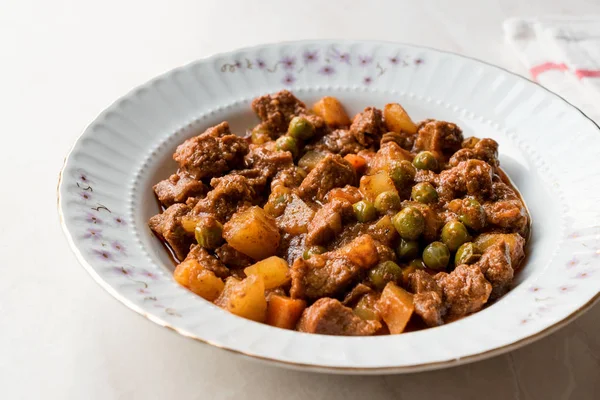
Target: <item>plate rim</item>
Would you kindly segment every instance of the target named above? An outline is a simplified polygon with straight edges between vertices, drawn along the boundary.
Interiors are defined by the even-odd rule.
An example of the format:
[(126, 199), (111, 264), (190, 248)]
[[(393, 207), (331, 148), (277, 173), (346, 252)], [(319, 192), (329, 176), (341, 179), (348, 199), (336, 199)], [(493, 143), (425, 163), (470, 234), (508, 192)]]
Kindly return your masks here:
[(71, 250), (75, 255), (78, 261), (96, 282), (100, 286), (123, 305), (158, 325), (171, 330), (183, 336), (208, 345), (256, 360), (271, 363), (275, 365), (289, 368), (341, 374), (380, 374), (411, 373), (446, 368), (478, 361), (506, 353), (538, 340), (555, 332), (572, 322), (591, 308), (600, 300), (600, 291), (581, 306), (564, 317), (541, 330), (513, 342), (504, 345), (463, 357), (431, 362), (399, 366), (373, 367), (348, 367), (294, 362), (258, 355), (251, 352), (237, 350), (196, 336), (174, 326), (160, 318), (148, 313), (111, 287), (85, 259), (74, 241), (65, 221), (62, 208), (63, 203), (60, 191), (64, 181), (63, 176), (67, 163), (76, 147), (87, 130), (112, 107), (142, 88), (152, 84), (180, 70), (186, 69), (198, 63), (206, 62), (219, 57), (225, 57), (240, 52), (246, 52), (264, 48), (292, 45), (300, 45), (333, 43), (344, 44), (394, 45), (426, 50), (449, 55), (483, 64), (530, 83), (561, 100), (567, 105), (578, 111), (586, 119), (592, 123), (598, 133), (600, 133), (600, 125), (588, 116), (579, 108), (560, 95), (543, 86), (537, 82), (501, 66), (470, 56), (433, 47), (395, 41), (340, 39), (323, 38), (325, 39), (295, 40), (263, 43), (210, 54), (163, 72), (149, 80), (134, 86), (102, 109), (84, 128), (73, 142), (64, 159), (59, 173), (56, 191), (59, 222)]

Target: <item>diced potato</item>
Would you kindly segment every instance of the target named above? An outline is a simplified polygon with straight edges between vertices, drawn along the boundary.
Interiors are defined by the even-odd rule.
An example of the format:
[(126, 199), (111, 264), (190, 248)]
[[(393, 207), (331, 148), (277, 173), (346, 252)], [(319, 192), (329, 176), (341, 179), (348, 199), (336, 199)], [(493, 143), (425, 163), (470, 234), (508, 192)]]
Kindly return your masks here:
[(290, 281), (289, 266), (286, 260), (275, 256), (273, 256), (256, 263), (244, 269), (244, 273), (248, 276), (255, 275), (259, 276), (263, 279), (266, 290), (273, 289), (286, 284)]
[(344, 127), (350, 125), (351, 122), (347, 114), (339, 100), (335, 97), (326, 96), (313, 105), (313, 112), (324, 119), (325, 123), (331, 127)]
[(365, 269), (373, 267), (378, 261), (379, 257), (374, 239), (367, 233), (356, 238), (349, 243), (340, 248), (335, 251), (337, 257), (344, 258), (359, 267)]
[(253, 275), (241, 280), (231, 277), (226, 280), (224, 289), (221, 294), (214, 303), (218, 306), (238, 316), (259, 322), (263, 322), (266, 320), (267, 302), (265, 296), (264, 280), (259, 276)]
[(404, 149), (394, 142), (388, 142), (382, 146), (370, 162), (367, 174), (372, 175), (382, 171), (389, 172), (390, 167), (394, 164), (390, 161), (400, 161), (405, 160), (411, 162), (413, 158), (410, 152)]
[(266, 258), (275, 254), (280, 242), (280, 235), (274, 219), (267, 215), (263, 209), (257, 206), (254, 206), (240, 212), (235, 213), (227, 223), (223, 226), (223, 236), (229, 245), (242, 253), (247, 255), (256, 260), (260, 260)]
[(292, 196), (292, 200), (287, 206), (283, 214), (277, 220), (279, 227), (289, 234), (295, 235), (307, 233), (308, 228), (308, 224), (314, 216), (315, 212), (301, 199), (297, 195), (293, 194)]
[(389, 245), (398, 237), (398, 233), (394, 226), (392, 222), (392, 218), (390, 215), (386, 215), (381, 218), (373, 225), (369, 228), (369, 234), (374, 238), (385, 244)]
[(392, 282), (389, 282), (384, 289), (378, 304), (378, 308), (391, 334), (399, 334), (403, 332), (414, 311), (413, 295)]
[(271, 295), (268, 302), (267, 311), (266, 323), (273, 326), (285, 329), (295, 329), (297, 323), (300, 318), (302, 313), (306, 307), (306, 301), (299, 299), (292, 299), (288, 297), (279, 295)]
[(354, 314), (365, 320), (372, 320), (381, 321), (381, 316), (377, 307), (377, 303), (379, 299), (379, 295), (375, 293), (370, 293), (363, 295), (356, 305), (353, 310)]
[(359, 188), (364, 197), (369, 201), (374, 202), (376, 197), (382, 192), (391, 191), (397, 193), (397, 190), (392, 180), (387, 173), (382, 171), (374, 175), (367, 176), (363, 176), (360, 181), (360, 185)]
[(311, 150), (306, 152), (300, 159), (298, 162), (298, 166), (304, 169), (309, 173), (318, 163), (320, 161), (326, 156), (326, 154), (318, 151)]
[(197, 225), (200, 220), (200, 217), (196, 216), (192, 216), (186, 215), (181, 218), (181, 223), (183, 228), (186, 232), (191, 233), (193, 234)]
[(383, 113), (386, 127), (389, 131), (398, 132), (402, 131), (413, 134), (417, 133), (417, 126), (411, 119), (407, 113), (401, 105), (397, 103), (391, 103), (385, 105)]
[(198, 295), (209, 301), (213, 301), (219, 297), (225, 286), (222, 280), (219, 278), (211, 271), (204, 269), (200, 263), (195, 259), (189, 259), (179, 264), (174, 271), (174, 279), (181, 285), (187, 288)]
[(511, 264), (513, 268), (517, 268), (525, 257), (524, 250), (525, 240), (517, 233), (508, 234), (496, 233), (484, 233), (475, 238), (474, 243), (477, 249), (482, 253), (488, 248), (502, 241), (508, 246), (511, 258)]

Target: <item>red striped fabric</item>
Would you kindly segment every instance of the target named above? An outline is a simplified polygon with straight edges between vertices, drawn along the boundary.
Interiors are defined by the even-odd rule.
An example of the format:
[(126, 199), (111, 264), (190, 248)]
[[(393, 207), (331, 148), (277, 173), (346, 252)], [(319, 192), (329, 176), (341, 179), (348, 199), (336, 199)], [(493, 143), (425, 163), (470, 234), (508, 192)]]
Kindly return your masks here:
[(546, 62), (533, 67), (529, 71), (531, 75), (533, 80), (537, 80), (538, 75), (539, 75), (544, 72), (551, 70), (559, 70), (563, 71), (568, 69), (566, 65), (567, 64), (562, 63)]

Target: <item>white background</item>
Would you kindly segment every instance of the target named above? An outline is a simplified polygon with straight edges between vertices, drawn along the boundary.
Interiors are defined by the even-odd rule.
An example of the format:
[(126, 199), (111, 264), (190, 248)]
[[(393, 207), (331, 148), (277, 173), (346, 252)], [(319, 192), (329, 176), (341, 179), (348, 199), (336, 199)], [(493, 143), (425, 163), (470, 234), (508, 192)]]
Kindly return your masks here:
[(266, 366), (205, 346), (161, 328), (130, 311), (108, 295), (80, 267), (66, 244), (58, 223), (55, 190), (64, 155), (86, 125), (105, 107), (131, 88), (163, 72), (209, 54), (264, 42), (316, 38), (382, 39), (426, 45), (469, 55), (525, 74), (502, 40), (501, 22), (509, 16), (600, 14), (600, 0), (529, 0), (491, 1), (477, 0), (341, 1), (332, 0), (272, 1), (214, 0), (128, 1), (0, 0), (0, 204), (3, 215), (0, 219), (0, 399), (280, 399), (451, 399), (455, 398), (494, 399), (590, 399), (600, 391), (600, 305), (554, 335), (509, 354), (478, 363), (442, 371), (389, 377), (346, 377), (297, 372)]

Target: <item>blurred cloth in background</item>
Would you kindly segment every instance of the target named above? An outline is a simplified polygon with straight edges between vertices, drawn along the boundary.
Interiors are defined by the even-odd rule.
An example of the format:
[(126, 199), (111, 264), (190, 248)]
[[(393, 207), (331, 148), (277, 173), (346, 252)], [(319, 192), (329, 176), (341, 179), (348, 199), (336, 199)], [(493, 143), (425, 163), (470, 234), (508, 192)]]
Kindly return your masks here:
[(575, 18), (568, 17), (512, 18), (504, 21), (504, 31), (507, 42), (515, 51), (521, 61), (529, 71), (532, 79), (560, 95), (580, 109), (596, 122), (600, 124), (600, 16)]

